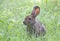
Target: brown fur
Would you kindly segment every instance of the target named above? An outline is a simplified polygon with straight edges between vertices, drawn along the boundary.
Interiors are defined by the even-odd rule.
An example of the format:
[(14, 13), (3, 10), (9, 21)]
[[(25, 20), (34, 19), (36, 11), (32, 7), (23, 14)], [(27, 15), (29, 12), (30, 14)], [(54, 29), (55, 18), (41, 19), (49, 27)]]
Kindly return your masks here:
[(26, 16), (26, 17), (23, 23), (27, 26), (27, 32), (31, 35), (40, 36), (38, 35), (43, 35), (44, 36), (46, 32), (45, 28), (43, 24), (37, 20), (36, 21), (36, 16), (39, 14), (40, 10), (41, 9), (37, 6), (36, 5), (33, 9), (33, 10), (31, 14), (31, 15)]

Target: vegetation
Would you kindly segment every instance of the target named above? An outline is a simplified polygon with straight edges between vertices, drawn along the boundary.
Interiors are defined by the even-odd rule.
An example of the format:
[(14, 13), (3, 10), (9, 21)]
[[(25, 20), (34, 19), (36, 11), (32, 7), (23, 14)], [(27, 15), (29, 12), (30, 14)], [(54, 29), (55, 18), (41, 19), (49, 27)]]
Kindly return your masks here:
[[(60, 41), (60, 0), (43, 0), (39, 1), (29, 0), (0, 0), (0, 41)], [(40, 7), (41, 11), (40, 10), (40, 15), (37, 17), (39, 21), (40, 21), (44, 24), (45, 24), (47, 31), (46, 35), (44, 36), (46, 37), (37, 37), (39, 38), (31, 37), (33, 38), (28, 37), (27, 33), (26, 32), (26, 27), (23, 23), (24, 18), (31, 13), (32, 10), (35, 5), (38, 5)]]

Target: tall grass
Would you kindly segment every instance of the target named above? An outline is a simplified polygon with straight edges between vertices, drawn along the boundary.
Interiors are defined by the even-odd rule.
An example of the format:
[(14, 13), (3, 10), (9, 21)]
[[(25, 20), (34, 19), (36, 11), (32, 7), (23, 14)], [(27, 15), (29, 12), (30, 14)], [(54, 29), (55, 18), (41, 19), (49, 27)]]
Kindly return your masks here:
[[(58, 0), (46, 0), (39, 2), (38, 1), (36, 2), (32, 0), (0, 0), (0, 41), (60, 41), (60, 1)], [(27, 26), (23, 25), (23, 21), (26, 16), (30, 14), (32, 10), (35, 5), (37, 5), (41, 8), (40, 15), (37, 17), (39, 21), (40, 21), (44, 24), (45, 24), (47, 31), (46, 35), (44, 36), (46, 37), (40, 37), (36, 38), (34, 37), (30, 38), (27, 34), (26, 31), (26, 27)]]

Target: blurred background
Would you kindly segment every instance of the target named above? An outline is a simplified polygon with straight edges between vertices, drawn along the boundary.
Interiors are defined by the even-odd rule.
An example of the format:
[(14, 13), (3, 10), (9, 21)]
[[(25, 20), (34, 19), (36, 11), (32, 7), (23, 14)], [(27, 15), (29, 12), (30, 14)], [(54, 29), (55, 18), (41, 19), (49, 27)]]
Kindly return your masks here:
[[(0, 41), (60, 41), (60, 0), (0, 0)], [(32, 10), (35, 5), (36, 7), (36, 5), (40, 7), (41, 8), (40, 13), (37, 18), (37, 19), (43, 23), (44, 24), (45, 24), (47, 31), (46, 36), (45, 34), (45, 38), (40, 37), (36, 38), (32, 37), (33, 38), (28, 37), (26, 33), (26, 27), (23, 23), (24, 18), (31, 13)]]

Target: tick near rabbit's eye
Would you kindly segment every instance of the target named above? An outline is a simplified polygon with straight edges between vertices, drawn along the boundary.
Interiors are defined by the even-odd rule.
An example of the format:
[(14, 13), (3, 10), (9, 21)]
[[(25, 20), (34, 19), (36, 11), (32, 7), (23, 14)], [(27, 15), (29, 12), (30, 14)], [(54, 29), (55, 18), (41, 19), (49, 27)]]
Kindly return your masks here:
[(28, 19), (31, 20), (31, 18)]

